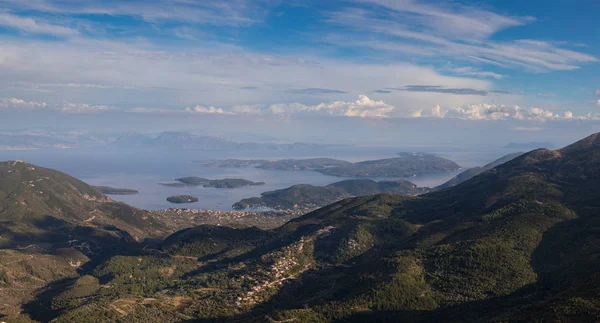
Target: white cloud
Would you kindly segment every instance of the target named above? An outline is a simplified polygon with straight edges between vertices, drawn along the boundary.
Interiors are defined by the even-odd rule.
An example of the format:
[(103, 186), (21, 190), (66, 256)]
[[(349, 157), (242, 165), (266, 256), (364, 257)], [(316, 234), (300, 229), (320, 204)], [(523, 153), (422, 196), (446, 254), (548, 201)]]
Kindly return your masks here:
[[(463, 107), (451, 107), (443, 111), (439, 105), (430, 110), (426, 110), (420, 111), (413, 116), (418, 117), (452, 118), (474, 120), (514, 120), (537, 121), (562, 120), (586, 120), (584, 119), (596, 120), (596, 116), (589, 115), (585, 117), (580, 116), (576, 116), (570, 111), (566, 111), (561, 115), (545, 109), (535, 107), (525, 108), (518, 106), (509, 106), (493, 104), (476, 104)], [(530, 131), (532, 130), (515, 129), (521, 131)]]
[(96, 105), (69, 103), (63, 103), (58, 105), (54, 105), (44, 102), (27, 101), (15, 98), (9, 98), (0, 101), (0, 109), (19, 110), (37, 110), (56, 111), (64, 113), (82, 113), (82, 114), (103, 112), (113, 110), (117, 109), (116, 108), (103, 105)]
[(272, 114), (308, 114), (334, 116), (356, 117), (367, 118), (386, 118), (390, 117), (390, 113), (394, 111), (395, 107), (387, 104), (383, 101), (374, 100), (365, 95), (360, 95), (358, 99), (354, 101), (338, 101), (327, 103), (323, 103), (316, 105), (306, 105), (298, 103), (284, 104), (278, 104), (270, 105), (268, 109)]
[(3, 99), (0, 103), (0, 108), (7, 109), (38, 109), (45, 108), (49, 105), (48, 104), (44, 102), (40, 102), (26, 101), (21, 99), (13, 98), (9, 98), (7, 99)]
[(473, 76), (478, 77), (487, 77), (496, 79), (500, 79), (504, 78), (504, 75), (489, 71), (482, 71), (476, 68), (472, 67), (468, 66), (470, 67), (460, 67), (450, 68), (449, 71), (450, 72), (454, 74), (461, 75)]
[(597, 104), (600, 108), (600, 98), (597, 102)]
[(76, 36), (80, 34), (77, 30), (65, 27), (38, 21), (31, 18), (27, 18), (0, 12), (0, 25), (7, 27), (12, 28), (31, 33), (40, 34), (60, 36)]
[(242, 116), (247, 115), (267, 115), (288, 116), (297, 115), (330, 116), (356, 117), (367, 118), (389, 118), (395, 107), (382, 101), (374, 100), (365, 95), (360, 95), (358, 99), (354, 101), (337, 101), (312, 105), (307, 105), (299, 103), (286, 103), (274, 104), (266, 106), (260, 105), (239, 105), (227, 110), (213, 106), (207, 107), (197, 105), (192, 108), (188, 107), (184, 110), (155, 109), (147, 108), (137, 108), (126, 110), (126, 112), (141, 113), (188, 113), (211, 114), (234, 115)]
[(216, 108), (212, 106), (208, 107), (200, 106), (201, 105), (197, 105), (193, 108), (186, 108), (185, 112), (191, 112), (209, 114), (235, 114), (232, 112), (225, 111), (221, 108)]
[(163, 21), (172, 22), (185, 22), (202, 23), (223, 26), (236, 26), (254, 24), (262, 21), (267, 11), (262, 4), (269, 1), (233, 0), (225, 2), (218, 0), (191, 1), (187, 0), (156, 0), (150, 1), (140, 0), (118, 1), (63, 1), (41, 0), (0, 0), (0, 4), (6, 8), (19, 9), (27, 9), (42, 12), (58, 14), (82, 14), (99, 15), (130, 16), (139, 17), (146, 21), (154, 23)]
[(596, 89), (594, 93), (595, 93), (596, 96), (600, 96), (600, 89)]
[[(526, 24), (534, 20), (530, 17), (509, 17), (471, 7), (454, 4), (437, 5), (408, 0), (399, 1), (387, 0), (355, 0), (355, 2), (383, 7), (388, 11), (374, 10), (372, 7), (344, 9), (332, 15), (330, 22), (359, 30), (351, 35), (354, 42), (336, 42), (335, 39), (344, 39), (344, 34), (337, 37), (328, 36), (338, 45), (353, 47), (370, 47), (375, 49), (414, 55), (451, 57), (468, 61), (505, 67), (519, 68), (534, 72), (547, 72), (557, 70), (574, 70), (584, 64), (600, 61), (596, 57), (569, 49), (561, 48), (562, 44), (531, 40), (499, 41), (491, 39), (493, 34), (505, 29)], [(486, 73), (479, 76), (496, 77), (501, 75)]]
[(484, 39), (501, 30), (511, 27), (523, 25), (533, 20), (531, 17), (512, 17), (500, 15), (492, 12), (461, 5), (447, 6), (435, 5), (423, 2), (412, 0), (405, 0), (401, 1), (393, 0), (354, 0), (360, 3), (373, 4), (405, 14), (403, 17), (413, 23), (419, 24), (428, 28), (437, 33), (441, 33), (454, 38), (467, 38)]
[[(225, 107), (262, 105), (266, 102), (315, 102), (322, 94), (290, 93), (288, 89), (330, 88), (333, 83), (340, 93), (330, 94), (336, 100), (351, 101), (366, 91), (391, 87), (396, 88), (417, 84), (428, 84), (451, 88), (470, 88), (490, 91), (495, 87), (490, 81), (476, 78), (443, 75), (431, 67), (423, 67), (406, 63), (382, 64), (366, 64), (324, 59), (308, 59), (230, 52), (226, 53), (160, 50), (143, 43), (125, 43), (77, 39), (65, 42), (58, 46), (54, 43), (39, 41), (0, 42), (0, 75), (6, 75), (11, 77), (0, 78), (0, 90), (4, 89), (10, 96), (25, 97), (32, 91), (41, 89), (53, 91), (39, 97), (44, 101), (56, 104), (58, 88), (61, 100), (72, 102), (102, 102), (116, 90), (121, 101), (135, 107), (187, 106), (194, 107), (197, 102), (206, 102), (205, 106)], [(472, 104), (480, 102), (480, 98), (437, 93), (410, 93), (405, 90), (385, 95), (385, 103), (404, 109), (417, 110), (443, 102), (454, 105)], [(381, 100), (381, 96), (374, 94), (372, 99)]]

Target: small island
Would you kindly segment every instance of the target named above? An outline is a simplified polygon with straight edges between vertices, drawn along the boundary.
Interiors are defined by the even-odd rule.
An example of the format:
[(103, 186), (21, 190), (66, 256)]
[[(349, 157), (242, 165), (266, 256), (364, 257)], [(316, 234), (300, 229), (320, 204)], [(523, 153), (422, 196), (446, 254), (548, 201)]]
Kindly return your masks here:
[(192, 203), (200, 201), (199, 200), (199, 199), (195, 197), (187, 195), (178, 195), (180, 196), (176, 196), (168, 197), (167, 200), (168, 202), (176, 204)]
[(160, 184), (162, 185), (174, 187), (178, 184), (185, 186), (202, 186), (208, 188), (229, 188), (227, 189), (235, 188), (251, 186), (257, 186), (264, 185), (264, 182), (255, 182), (243, 179), (232, 178), (220, 179), (213, 180), (205, 178), (197, 177), (187, 177), (175, 179), (178, 183)]
[(180, 188), (188, 186), (187, 185), (183, 183), (176, 182), (174, 183), (158, 183), (159, 185), (167, 187), (176, 187)]
[(139, 193), (139, 191), (131, 189), (117, 188), (110, 187), (106, 186), (96, 186), (94, 187), (102, 193), (108, 195), (134, 195)]

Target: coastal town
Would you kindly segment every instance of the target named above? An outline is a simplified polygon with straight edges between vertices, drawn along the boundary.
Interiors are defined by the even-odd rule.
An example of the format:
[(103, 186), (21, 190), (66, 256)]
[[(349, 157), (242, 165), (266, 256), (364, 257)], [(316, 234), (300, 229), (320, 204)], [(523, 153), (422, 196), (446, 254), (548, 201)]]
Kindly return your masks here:
[(309, 210), (271, 210), (267, 211), (259, 210), (230, 211), (226, 210), (207, 210), (179, 208), (170, 208), (152, 212), (157, 217), (164, 220), (176, 227), (181, 228), (191, 227), (201, 225), (211, 225), (226, 226), (235, 228), (258, 227), (262, 229), (270, 229), (278, 227), (293, 219), (311, 211)]

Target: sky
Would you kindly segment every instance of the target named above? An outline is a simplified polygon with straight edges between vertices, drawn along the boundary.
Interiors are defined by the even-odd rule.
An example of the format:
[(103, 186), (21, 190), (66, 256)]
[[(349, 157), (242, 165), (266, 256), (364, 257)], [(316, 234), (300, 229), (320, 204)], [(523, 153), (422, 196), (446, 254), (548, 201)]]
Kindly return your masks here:
[[(348, 140), (404, 135), (415, 125), (434, 139), (449, 131), (477, 142), (477, 133), (492, 137), (503, 133), (512, 138), (538, 138), (595, 131), (600, 123), (600, 3), (596, 0), (529, 0), (426, 1), (414, 0), (287, 0), (203, 0), (109, 1), (81, 0), (0, 0), (0, 128), (55, 127), (122, 131), (130, 128), (142, 132), (172, 129), (259, 132), (297, 140), (305, 138)], [(480, 129), (464, 134), (460, 128)]]

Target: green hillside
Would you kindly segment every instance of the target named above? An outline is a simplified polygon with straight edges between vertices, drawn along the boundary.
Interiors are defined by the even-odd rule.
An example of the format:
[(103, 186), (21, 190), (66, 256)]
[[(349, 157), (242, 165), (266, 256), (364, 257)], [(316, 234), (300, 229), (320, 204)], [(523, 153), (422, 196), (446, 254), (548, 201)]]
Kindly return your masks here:
[(98, 263), (115, 253), (139, 249), (143, 240), (149, 238), (159, 238), (172, 231), (163, 223), (155, 219), (151, 214), (114, 201), (102, 194), (95, 188), (63, 173), (19, 161), (0, 162), (0, 300), (0, 318), (4, 315), (14, 315), (20, 312), (22, 303), (31, 299), (36, 291), (53, 282), (76, 278), (83, 269)]
[(560, 150), (538, 150), (525, 154), (449, 189), (414, 197), (383, 194), (343, 200), (291, 221), (279, 228), (268, 231), (204, 226), (178, 232), (165, 240), (128, 253), (114, 256), (89, 269), (84, 276), (74, 277), (41, 292), (25, 308), (26, 315), (39, 321), (74, 322), (120, 321), (129, 322), (227, 321), (235, 322), (597, 322), (600, 318), (600, 195), (600, 133)]

